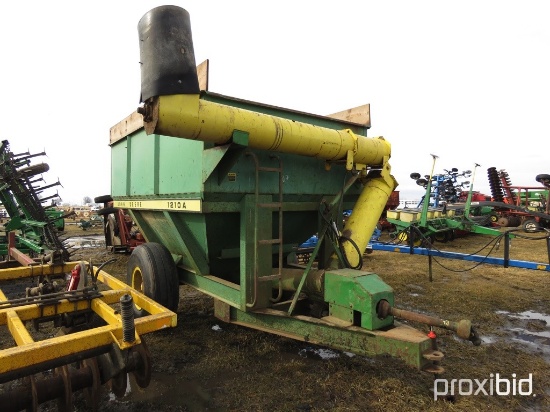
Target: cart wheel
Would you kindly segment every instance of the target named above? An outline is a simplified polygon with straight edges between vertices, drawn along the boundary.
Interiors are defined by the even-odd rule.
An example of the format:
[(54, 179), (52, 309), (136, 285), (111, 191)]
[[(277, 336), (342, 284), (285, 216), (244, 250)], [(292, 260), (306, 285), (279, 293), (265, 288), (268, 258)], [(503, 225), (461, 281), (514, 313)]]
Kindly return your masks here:
[(537, 232), (540, 228), (540, 225), (536, 220), (532, 219), (528, 219), (523, 222), (522, 228), (523, 227), (524, 232), (531, 233)]
[[(170, 310), (176, 311), (179, 301), (179, 283), (176, 266), (170, 253), (166, 247), (158, 243), (151, 242), (142, 244), (135, 248), (130, 257), (127, 268), (127, 284), (131, 286)], [(134, 304), (135, 314), (138, 318), (148, 312)]]

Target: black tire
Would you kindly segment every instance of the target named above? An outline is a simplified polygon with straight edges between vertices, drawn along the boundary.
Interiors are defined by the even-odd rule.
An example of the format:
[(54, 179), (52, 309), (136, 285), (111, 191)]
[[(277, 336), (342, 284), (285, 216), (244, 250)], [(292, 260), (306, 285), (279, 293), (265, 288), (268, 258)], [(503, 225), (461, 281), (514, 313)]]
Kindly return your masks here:
[(418, 173), (414, 172), (410, 174), (410, 178), (414, 180), (416, 180), (420, 178), (422, 176)]
[(108, 207), (100, 209), (97, 212), (98, 215), (103, 216), (108, 215), (112, 213), (116, 213), (119, 209), (114, 207)]
[(95, 204), (96, 203), (105, 203), (113, 201), (113, 199), (111, 195), (104, 195), (96, 197), (94, 199)]
[(536, 232), (540, 230), (540, 224), (534, 219), (527, 219), (523, 222), (522, 227), (525, 233), (532, 233)]
[(428, 183), (428, 180), (423, 178), (421, 178), (416, 180), (416, 184), (423, 187), (426, 187)]
[(449, 241), (450, 234), (449, 231), (443, 231), (439, 232), (435, 232), (434, 235), (434, 240), (439, 241), (437, 242), (445, 243)]
[[(140, 291), (158, 303), (175, 312), (177, 311), (179, 300), (179, 283), (176, 266), (170, 253), (166, 247), (158, 243), (150, 243), (141, 244), (133, 250), (127, 265), (127, 284)], [(135, 305), (134, 310), (137, 317), (144, 316), (147, 312)]]
[(536, 176), (536, 181), (543, 184), (544, 186), (549, 187), (550, 187), (550, 174), (540, 174)]

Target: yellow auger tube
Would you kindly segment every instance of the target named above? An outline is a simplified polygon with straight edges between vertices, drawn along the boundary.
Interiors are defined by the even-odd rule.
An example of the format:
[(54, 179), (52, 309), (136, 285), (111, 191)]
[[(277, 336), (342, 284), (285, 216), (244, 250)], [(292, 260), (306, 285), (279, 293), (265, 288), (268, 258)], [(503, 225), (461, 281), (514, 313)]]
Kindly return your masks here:
[(220, 104), (200, 99), (200, 95), (178, 95), (156, 96), (150, 111), (151, 119), (145, 119), (145, 129), (147, 134), (159, 134), (221, 144), (229, 143), (235, 129), (249, 133), (248, 146), (252, 148), (333, 160), (347, 159), (348, 152), (353, 152), (353, 163), (375, 166), (382, 165), (384, 160), (390, 158), (391, 146), (383, 137), (372, 138), (354, 134), (349, 130), (335, 130)]
[(388, 173), (389, 179), (381, 177), (368, 180), (361, 193), (344, 227), (342, 234), (344, 238), (352, 239), (355, 245), (348, 241), (343, 240), (343, 251), (351, 267), (357, 267), (362, 259), (362, 256), (374, 231), (390, 195), (397, 185), (397, 182)]

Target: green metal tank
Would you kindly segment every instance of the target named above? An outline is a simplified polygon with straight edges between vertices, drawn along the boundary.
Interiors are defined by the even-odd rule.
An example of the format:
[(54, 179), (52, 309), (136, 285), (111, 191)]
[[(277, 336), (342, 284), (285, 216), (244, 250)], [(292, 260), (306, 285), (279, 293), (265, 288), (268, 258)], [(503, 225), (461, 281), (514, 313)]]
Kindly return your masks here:
[[(453, 322), (424, 317), (394, 308), (394, 291), (376, 274), (362, 270), (363, 254), (390, 195), (397, 185), (390, 168), (391, 146), (383, 137), (366, 137), (368, 125), (271, 106), (208, 92), (198, 82), (188, 12), (176, 6), (160, 6), (148, 12), (138, 23), (142, 77), (141, 105), (136, 112), (111, 129), (112, 195), (115, 207), (127, 209), (147, 241), (133, 251), (128, 267), (128, 283), (173, 310), (177, 309), (179, 284), (186, 284), (214, 297), (216, 316), (223, 320), (301, 340), (366, 355), (388, 354), (401, 358), (408, 364), (431, 372), (442, 369), (436, 364), (443, 358), (426, 334), (394, 320), (396, 314), (455, 331), (466, 340), (475, 335), (469, 321)], [(307, 262), (301, 264), (294, 258), (297, 247), (316, 233), (319, 240)], [(344, 223), (342, 211), (354, 210)]]
[[(238, 283), (240, 276), (241, 246), (254, 235), (256, 226), (264, 238), (279, 238), (279, 211), (278, 202), (282, 202), (282, 248), (285, 259), (298, 246), (318, 231), (321, 202), (337, 195), (351, 176), (343, 164), (329, 164), (323, 159), (269, 151), (248, 149), (246, 132), (236, 131), (231, 143), (220, 146), (211, 143), (147, 133), (141, 128), (130, 135), (112, 144), (112, 194), (116, 206), (130, 209), (146, 240), (163, 243), (173, 255), (181, 256), (181, 264), (201, 273), (212, 275)], [(365, 133), (366, 127), (334, 120), (203, 92), (201, 99), (290, 119), (333, 129), (353, 128), (358, 133)], [(352, 209), (362, 188), (358, 182), (343, 197), (340, 209)], [(247, 209), (253, 209), (251, 219), (257, 218), (259, 223), (246, 225), (241, 221)], [(275, 244), (270, 246), (275, 257), (279, 246)], [(246, 226), (247, 232), (241, 233), (242, 225)]]

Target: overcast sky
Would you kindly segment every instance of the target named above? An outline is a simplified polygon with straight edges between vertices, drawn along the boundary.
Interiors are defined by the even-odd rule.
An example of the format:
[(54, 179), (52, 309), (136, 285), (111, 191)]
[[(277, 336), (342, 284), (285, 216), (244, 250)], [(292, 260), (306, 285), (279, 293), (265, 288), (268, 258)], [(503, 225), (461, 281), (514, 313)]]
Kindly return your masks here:
[(140, 83), (138, 21), (149, 9), (165, 4), (176, 4), (190, 12), (196, 62), (210, 59), (210, 91), (226, 95), (321, 115), (325, 115), (370, 102), (372, 125), (368, 136), (384, 136), (392, 145), (392, 171), (399, 184), (402, 198), (420, 198), (423, 190), (409, 178), (411, 171), (429, 175), (432, 164), (431, 152), (438, 155), (435, 173), (455, 167), (462, 171), (478, 165), (474, 188), (488, 194), (487, 168), (507, 169), (513, 185), (538, 186), (535, 175), (550, 172), (550, 147), (547, 124), (550, 111), (550, 1), (292, 1), (280, 0), (276, 2), (191, 0), (186, 2), (130, 1), (90, 2), (54, 1), (1, 2), (0, 51), (2, 62), (0, 85), (1, 140), (9, 140), (13, 153), (46, 151), (50, 171), (44, 176), (48, 184), (60, 179), (59, 193), (64, 202), (81, 203), (84, 196), (94, 197), (110, 193), (110, 168), (109, 129), (139, 107)]

